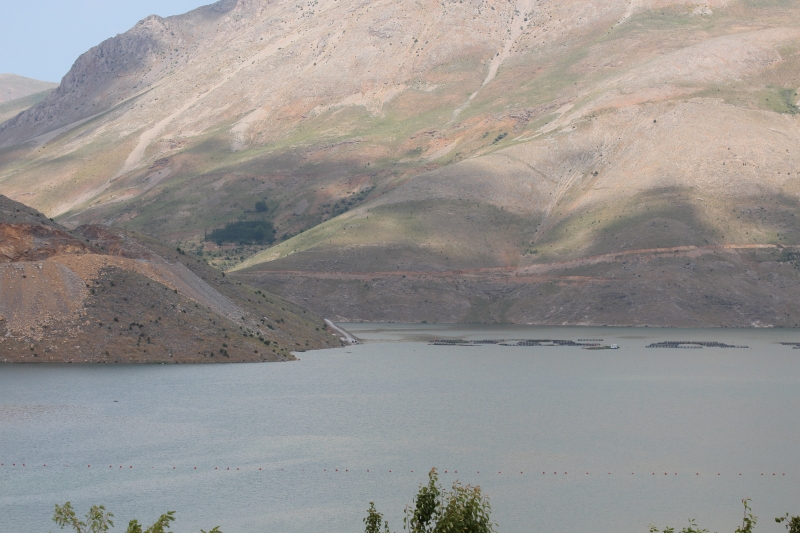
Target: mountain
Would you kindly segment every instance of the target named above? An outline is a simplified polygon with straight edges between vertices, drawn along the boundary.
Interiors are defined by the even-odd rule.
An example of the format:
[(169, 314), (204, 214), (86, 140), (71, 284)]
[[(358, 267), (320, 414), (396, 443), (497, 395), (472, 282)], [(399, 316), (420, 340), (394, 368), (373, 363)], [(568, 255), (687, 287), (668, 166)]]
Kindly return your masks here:
[(5, 102), (0, 104), (0, 123), (1, 123), (11, 118), (28, 109), (41, 101), (49, 95), (53, 90), (48, 90)]
[(232, 281), (204, 263), (145, 237), (140, 238), (102, 226), (82, 226), (72, 233), (24, 205), (0, 195), (0, 359), (4, 362), (36, 362), (153, 363), (250, 362), (294, 359), (290, 352), (333, 345), (322, 320), (269, 294)]
[(58, 84), (50, 82), (42, 81), (6, 73), (0, 75), (0, 104), (23, 98), (27, 96), (52, 90), (56, 88)]
[(41, 81), (10, 74), (0, 74), (0, 123), (10, 119), (41, 101), (53, 91), (59, 84)]
[[(0, 192), (39, 208), (72, 229), (82, 224), (111, 224), (179, 242), (201, 255), (205, 232), (233, 221), (266, 217), (276, 230), (279, 244), (228, 264), (232, 277), (271, 291), (328, 317), (350, 320), (543, 323), (547, 324), (800, 325), (798, 282), (800, 171), (797, 148), (800, 137), (800, 4), (793, 0), (600, 0), (596, 2), (541, 0), (386, 1), (328, 0), (290, 4), (253, 0), (225, 0), (174, 18), (151, 17), (82, 55), (53, 94), (0, 127)], [(255, 200), (265, 201), (267, 214), (253, 212)]]

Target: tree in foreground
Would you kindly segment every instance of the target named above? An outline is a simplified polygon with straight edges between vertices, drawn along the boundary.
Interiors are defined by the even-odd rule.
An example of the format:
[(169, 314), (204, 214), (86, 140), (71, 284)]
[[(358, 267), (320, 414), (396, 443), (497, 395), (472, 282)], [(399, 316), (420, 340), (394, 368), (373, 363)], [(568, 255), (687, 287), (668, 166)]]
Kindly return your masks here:
[[(107, 533), (114, 525), (112, 519), (114, 515), (106, 510), (104, 506), (92, 506), (85, 516), (85, 521), (81, 521), (77, 516), (69, 501), (62, 506), (56, 504), (53, 521), (63, 529), (70, 526), (76, 533)], [(165, 533), (170, 531), (170, 523), (174, 521), (174, 511), (170, 511), (161, 515), (155, 523), (145, 530), (136, 519), (130, 521), (126, 533)], [(217, 526), (207, 532), (201, 529), (201, 533), (222, 533)]]
[(777, 523), (781, 523), (786, 522), (785, 527), (790, 533), (800, 533), (800, 516), (794, 516), (790, 517), (788, 513), (783, 517), (774, 518)]
[(365, 533), (381, 533), (381, 525), (385, 525), (385, 533), (390, 533), (388, 525), (388, 521), (384, 521), (383, 515), (376, 510), (374, 502), (370, 502), (370, 507), (368, 510), (367, 518), (366, 516), (363, 521), (366, 526)]
[[(749, 506), (750, 498), (742, 499), (744, 509), (743, 514), (742, 525), (736, 528), (735, 533), (753, 533), (757, 522), (757, 517), (752, 514), (752, 508)], [(789, 533), (800, 533), (800, 516), (796, 516), (790, 517), (788, 513), (783, 517), (774, 518), (777, 523), (787, 522), (785, 526)], [(689, 519), (689, 525), (681, 529), (679, 533), (709, 533), (709, 530), (699, 528), (693, 519)], [(650, 526), (650, 533), (676, 533), (674, 527), (667, 527), (661, 532), (654, 526)]]
[[(429, 481), (427, 485), (421, 485), (413, 503), (405, 508), (404, 528), (411, 533), (494, 533), (494, 525), (489, 517), (491, 509), (488, 498), (482, 494), (480, 486), (462, 485), (457, 481), (453, 483), (451, 491), (443, 490), (438, 481), (438, 475), (435, 468), (429, 472)], [(364, 521), (367, 533), (381, 533), (381, 525), (384, 525), (384, 533), (390, 533), (388, 522), (384, 521), (382, 514), (375, 509), (374, 503), (370, 502), (368, 514)]]

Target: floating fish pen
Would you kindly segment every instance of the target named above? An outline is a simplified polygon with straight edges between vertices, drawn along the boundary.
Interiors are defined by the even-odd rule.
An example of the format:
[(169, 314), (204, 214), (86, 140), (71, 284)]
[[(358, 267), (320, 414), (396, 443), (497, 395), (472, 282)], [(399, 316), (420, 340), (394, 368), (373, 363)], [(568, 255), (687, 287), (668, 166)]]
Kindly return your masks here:
[(609, 349), (614, 350), (619, 349), (619, 346), (616, 344), (614, 344), (602, 346), (598, 344), (597, 345), (593, 345), (584, 347), (583, 349), (590, 350), (605, 350)]
[(653, 343), (647, 346), (647, 348), (661, 348), (684, 349), (700, 349), (704, 347), (713, 348), (727, 348), (746, 349), (750, 346), (735, 345), (731, 345), (724, 343), (709, 341), (663, 341), (665, 342)]
[(461, 339), (437, 339), (429, 342), (429, 345), (436, 346), (469, 346), (494, 345), (520, 347), (556, 347), (560, 346), (569, 347), (579, 347), (583, 348), (600, 346), (599, 342), (588, 342), (582, 339), (577, 342), (572, 340), (550, 339), (508, 340), (500, 340), (492, 339), (484, 340), (468, 341)]
[(546, 347), (565, 346), (580, 347), (599, 346), (599, 344), (591, 343), (582, 343), (569, 340), (547, 339), (536, 339), (532, 340), (508, 341), (499, 344), (506, 346), (515, 346), (534, 347), (539, 346)]
[(578, 339), (578, 342), (603, 342), (603, 339)]
[(465, 340), (457, 339), (438, 339), (430, 342), (429, 345), (444, 346), (471, 346), (476, 344)]
[(786, 346), (792, 346), (795, 348), (800, 348), (800, 342), (780, 342), (779, 344)]

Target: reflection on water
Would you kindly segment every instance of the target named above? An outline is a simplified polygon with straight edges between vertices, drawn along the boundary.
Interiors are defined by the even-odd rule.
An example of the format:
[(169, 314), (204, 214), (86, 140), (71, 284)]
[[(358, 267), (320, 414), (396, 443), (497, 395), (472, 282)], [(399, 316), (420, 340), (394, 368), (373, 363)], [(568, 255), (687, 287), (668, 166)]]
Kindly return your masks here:
[[(402, 529), (402, 509), (431, 466), (439, 467), (445, 484), (456, 480), (481, 485), (490, 496), (500, 532), (613, 531), (646, 532), (650, 523), (680, 525), (690, 516), (711, 530), (734, 530), (742, 497), (753, 498), (760, 531), (784, 531), (770, 519), (787, 511), (799, 514), (800, 472), (798, 412), (800, 405), (800, 352), (778, 342), (797, 342), (800, 334), (791, 330), (478, 327), (433, 325), (349, 324), (347, 329), (367, 343), (358, 346), (300, 354), (300, 361), (290, 363), (202, 366), (0, 366), (0, 532), (47, 532), (53, 504), (69, 500), (80, 510), (102, 502), (117, 515), (118, 525), (134, 516), (147, 522), (168, 509), (178, 511), (177, 532), (221, 525), (224, 532), (359, 532), (370, 500), (387, 515), (394, 530)], [(430, 346), (425, 343), (436, 338), (485, 339), (597, 339), (621, 345), (619, 350), (587, 351), (578, 347)], [(751, 348), (647, 349), (645, 345), (665, 341), (714, 341)]]

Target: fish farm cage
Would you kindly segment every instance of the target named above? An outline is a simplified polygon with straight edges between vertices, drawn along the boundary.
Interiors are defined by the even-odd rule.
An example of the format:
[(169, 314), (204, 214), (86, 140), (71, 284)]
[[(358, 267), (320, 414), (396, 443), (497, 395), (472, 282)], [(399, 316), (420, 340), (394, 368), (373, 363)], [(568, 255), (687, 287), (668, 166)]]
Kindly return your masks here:
[(648, 348), (660, 348), (683, 349), (700, 349), (705, 347), (708, 348), (723, 348), (748, 349), (750, 346), (738, 345), (732, 345), (724, 343), (711, 341), (662, 341), (664, 342), (653, 343), (646, 346)]

